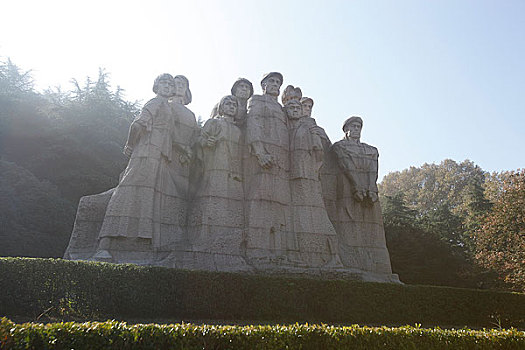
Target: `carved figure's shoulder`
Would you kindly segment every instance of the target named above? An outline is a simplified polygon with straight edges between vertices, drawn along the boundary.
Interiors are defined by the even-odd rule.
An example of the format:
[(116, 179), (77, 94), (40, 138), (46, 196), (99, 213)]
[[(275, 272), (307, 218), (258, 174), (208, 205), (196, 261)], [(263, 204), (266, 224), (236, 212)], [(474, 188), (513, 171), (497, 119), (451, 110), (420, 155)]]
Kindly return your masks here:
[(152, 112), (159, 108), (165, 100), (161, 98), (157, 97), (154, 97), (154, 98), (150, 100), (144, 105), (143, 110), (147, 110), (151, 112)]
[(338, 141), (334, 143), (331, 147), (332, 150), (343, 148), (345, 148), (347, 141), (343, 139), (343, 140)]
[(367, 154), (377, 154), (379, 153), (377, 148), (373, 146), (369, 145), (365, 143), (361, 143), (361, 145), (363, 145)]
[(264, 95), (253, 95), (248, 101), (248, 105), (249, 105), (255, 102), (266, 102), (266, 99)]

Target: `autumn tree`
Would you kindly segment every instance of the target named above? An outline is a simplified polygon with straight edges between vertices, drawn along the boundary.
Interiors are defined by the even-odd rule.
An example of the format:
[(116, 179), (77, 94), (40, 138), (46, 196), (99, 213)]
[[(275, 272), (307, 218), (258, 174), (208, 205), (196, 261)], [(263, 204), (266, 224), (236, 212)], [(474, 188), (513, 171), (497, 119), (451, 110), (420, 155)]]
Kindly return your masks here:
[[(485, 172), (478, 166), (468, 160), (458, 163), (451, 159), (447, 159), (438, 164), (425, 164), (420, 167), (411, 167), (400, 172), (393, 172), (386, 175), (379, 186), (380, 195), (391, 197), (402, 192), (407, 207), (417, 212), (416, 219), (419, 225), (428, 232), (434, 233), (438, 237), (452, 246), (461, 247), (467, 250), (470, 246), (470, 232), (465, 224), (470, 216), (479, 215), (479, 210), (487, 210), (480, 203), (484, 203), (483, 186), (485, 179)], [(469, 201), (464, 200), (469, 197)]]
[(503, 281), (517, 290), (525, 291), (525, 169), (503, 174), (501, 192), (497, 195), (493, 208), (484, 219), (475, 236), (476, 248), (476, 259), (482, 265), (497, 272)]

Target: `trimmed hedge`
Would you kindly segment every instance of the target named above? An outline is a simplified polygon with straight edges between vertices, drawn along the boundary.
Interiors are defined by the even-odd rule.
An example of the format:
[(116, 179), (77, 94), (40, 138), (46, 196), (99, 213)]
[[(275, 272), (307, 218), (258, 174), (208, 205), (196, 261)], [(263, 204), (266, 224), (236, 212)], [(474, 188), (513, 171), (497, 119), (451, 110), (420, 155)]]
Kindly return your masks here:
[(197, 272), (158, 267), (147, 267), (55, 259), (0, 258), (0, 316), (6, 316), (19, 321), (49, 320), (53, 321), (72, 320), (78, 321), (114, 319), (136, 322), (176, 322), (194, 320), (228, 323), (284, 323), (307, 322), (311, 323), (389, 325), (421, 324), (427, 327), (514, 327), (525, 330), (525, 294), (440, 287), (403, 285), (349, 281), (275, 277), (228, 273)]
[(252, 326), (219, 326), (183, 324), (168, 325), (144, 324), (130, 325), (113, 321), (104, 322), (39, 324), (32, 323), (16, 324), (3, 317), (0, 322), (0, 344), (2, 349), (125, 349), (269, 349), (365, 349), (521, 349), (525, 348), (525, 332), (514, 330), (463, 330), (424, 329), (419, 327), (402, 327), (398, 328), (353, 326), (349, 327), (337, 327), (324, 325)]

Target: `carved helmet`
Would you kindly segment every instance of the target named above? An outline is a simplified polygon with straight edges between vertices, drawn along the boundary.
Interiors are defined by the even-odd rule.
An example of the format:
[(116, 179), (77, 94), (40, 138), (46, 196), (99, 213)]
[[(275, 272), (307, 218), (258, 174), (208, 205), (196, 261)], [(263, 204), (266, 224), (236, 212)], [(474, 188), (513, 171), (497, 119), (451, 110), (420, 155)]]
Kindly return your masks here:
[(244, 83), (248, 85), (250, 89), (250, 97), (252, 96), (254, 92), (253, 85), (248, 79), (242, 78), (238, 78), (233, 85), (231, 89), (231, 94), (234, 95), (235, 95), (235, 91), (237, 87), (240, 83)]
[(277, 77), (281, 80), (281, 86), (283, 82), (283, 76), (281, 73), (277, 72), (270, 72), (264, 75), (262, 80), (261, 81), (261, 88), (262, 86), (264, 90), (264, 85), (267, 79), (273, 76)]
[(352, 116), (345, 120), (345, 121), (342, 128), (345, 133), (347, 128), (347, 127), (350, 123), (355, 122), (357, 122), (361, 124), (361, 128), (363, 125), (363, 121), (361, 117), (357, 116)]

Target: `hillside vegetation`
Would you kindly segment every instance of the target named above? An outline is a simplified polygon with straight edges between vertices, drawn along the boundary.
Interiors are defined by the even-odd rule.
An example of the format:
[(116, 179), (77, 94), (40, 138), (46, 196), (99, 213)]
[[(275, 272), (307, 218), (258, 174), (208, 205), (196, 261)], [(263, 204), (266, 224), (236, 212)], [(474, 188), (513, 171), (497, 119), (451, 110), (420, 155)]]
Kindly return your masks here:
[[(127, 160), (122, 151), (131, 121), (140, 109), (139, 103), (126, 101), (123, 88), (111, 88), (108, 73), (101, 69), (96, 79), (86, 78), (83, 84), (73, 79), (70, 91), (51, 89), (37, 93), (29, 71), (22, 70), (9, 60), (0, 61), (0, 211), (0, 256), (62, 257), (69, 240), (77, 206), (80, 197), (105, 191), (117, 185), (119, 174), (124, 170)], [(394, 272), (406, 283), (525, 291), (525, 172), (517, 170), (489, 174), (469, 160), (458, 162), (447, 159), (438, 164), (426, 164), (386, 175), (380, 186), (387, 242)]]

